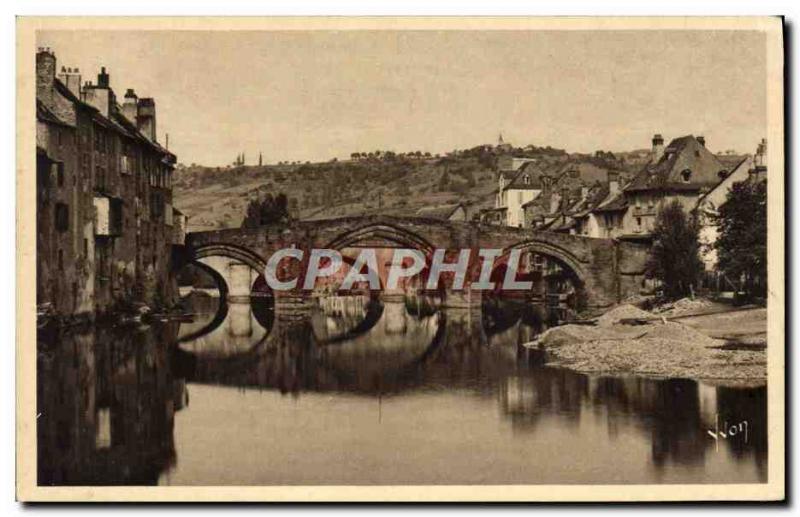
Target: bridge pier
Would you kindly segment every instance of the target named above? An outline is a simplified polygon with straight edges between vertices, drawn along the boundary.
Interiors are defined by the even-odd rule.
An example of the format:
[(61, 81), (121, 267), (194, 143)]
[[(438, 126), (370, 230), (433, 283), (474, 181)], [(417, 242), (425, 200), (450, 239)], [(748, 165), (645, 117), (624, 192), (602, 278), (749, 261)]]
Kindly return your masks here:
[(198, 259), (197, 261), (214, 270), (225, 284), (224, 286), (219, 286), (221, 295), (225, 295), (228, 301), (234, 302), (245, 301), (249, 300), (251, 293), (252, 286), (259, 273), (254, 270), (251, 266), (236, 260), (220, 256), (212, 256)]
[(309, 293), (297, 290), (299, 291), (274, 291), (274, 309), (276, 319), (280, 319), (288, 321), (296, 321), (310, 319), (313, 303), (312, 298)]
[(482, 302), (482, 292), (478, 290), (467, 289), (457, 290), (447, 289), (441, 306), (446, 309), (463, 309), (467, 310), (474, 309), (480, 309)]

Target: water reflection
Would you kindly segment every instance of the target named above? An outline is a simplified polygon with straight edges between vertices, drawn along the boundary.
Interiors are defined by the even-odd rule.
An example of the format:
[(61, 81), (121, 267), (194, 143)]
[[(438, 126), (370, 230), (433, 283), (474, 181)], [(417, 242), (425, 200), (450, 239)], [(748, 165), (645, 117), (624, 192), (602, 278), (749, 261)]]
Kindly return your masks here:
[[(309, 317), (284, 317), (266, 303), (218, 305), (220, 301), (203, 297), (189, 301), (196, 320), (137, 328), (98, 328), (39, 338), (39, 483), (44, 484), (170, 484), (629, 483), (766, 482), (766, 389), (724, 388), (687, 380), (597, 377), (544, 367), (542, 353), (521, 347), (546, 326), (547, 315), (539, 308), (485, 304), (482, 311), (439, 309), (424, 299), (382, 303), (364, 296), (320, 298)], [(706, 432), (719, 422), (749, 421), (749, 436), (715, 442)]]

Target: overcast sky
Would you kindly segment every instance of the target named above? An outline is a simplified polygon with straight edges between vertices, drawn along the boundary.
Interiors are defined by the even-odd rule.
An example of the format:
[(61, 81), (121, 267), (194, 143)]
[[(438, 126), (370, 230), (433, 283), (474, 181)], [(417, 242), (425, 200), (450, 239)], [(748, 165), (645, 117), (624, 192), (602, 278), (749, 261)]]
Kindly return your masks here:
[(119, 98), (130, 88), (156, 99), (159, 140), (169, 133), (170, 148), (181, 162), (214, 165), (229, 164), (241, 150), (253, 164), (261, 151), (267, 164), (283, 160), (315, 161), (348, 156), (351, 152), (377, 150), (444, 152), (496, 141), (499, 132), (514, 145), (550, 145), (571, 151), (624, 150), (648, 147), (653, 132), (661, 132), (666, 140), (686, 134), (704, 135), (711, 150), (752, 152), (766, 131), (765, 37), (759, 32), (647, 31), (579, 32), (575, 31), (407, 32), (367, 31), (335, 32), (165, 32), (161, 31), (113, 32), (60, 31), (39, 33), (37, 45), (53, 48), (60, 66), (80, 67), (84, 80), (95, 80), (100, 66), (106, 66)]

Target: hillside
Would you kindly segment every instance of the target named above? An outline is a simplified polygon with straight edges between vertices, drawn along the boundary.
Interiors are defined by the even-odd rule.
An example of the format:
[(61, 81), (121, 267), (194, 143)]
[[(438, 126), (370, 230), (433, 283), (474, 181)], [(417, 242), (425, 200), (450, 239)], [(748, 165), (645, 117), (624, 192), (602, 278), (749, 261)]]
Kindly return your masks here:
[(515, 149), (481, 146), (471, 149), (451, 152), (441, 157), (419, 152), (399, 154), (391, 152), (353, 153), (351, 160), (316, 163), (218, 167), (178, 166), (174, 179), (174, 205), (189, 216), (189, 231), (240, 227), (249, 201), (269, 193), (286, 193), (293, 218), (311, 219), (379, 213), (395, 215), (412, 215), (421, 208), (461, 202), (466, 206), (470, 218), (482, 209), (493, 207), (497, 188), (497, 158), (503, 154), (533, 158), (541, 168), (557, 174), (577, 168), (584, 183), (589, 184), (605, 180), (607, 168), (614, 168), (629, 176), (645, 163), (648, 155), (641, 151), (613, 154), (600, 151), (594, 154), (570, 154), (560, 149), (529, 147)]

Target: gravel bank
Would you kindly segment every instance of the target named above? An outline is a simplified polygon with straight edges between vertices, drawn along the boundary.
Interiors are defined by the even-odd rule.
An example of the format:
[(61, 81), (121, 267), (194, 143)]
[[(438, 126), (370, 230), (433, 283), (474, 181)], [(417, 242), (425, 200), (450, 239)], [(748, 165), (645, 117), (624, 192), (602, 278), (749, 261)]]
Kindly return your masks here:
[(639, 325), (620, 324), (619, 320), (630, 318), (654, 318), (653, 314), (629, 305), (621, 305), (598, 318), (595, 325), (566, 325), (550, 329), (525, 346), (541, 348), (547, 351), (549, 364), (588, 373), (632, 374), (656, 377), (713, 380), (721, 383), (758, 385), (766, 382), (766, 354), (764, 350), (723, 349), (725, 342), (711, 337), (688, 326), (675, 322), (656, 322)]

